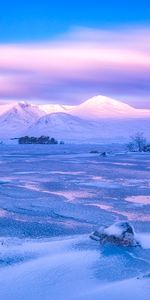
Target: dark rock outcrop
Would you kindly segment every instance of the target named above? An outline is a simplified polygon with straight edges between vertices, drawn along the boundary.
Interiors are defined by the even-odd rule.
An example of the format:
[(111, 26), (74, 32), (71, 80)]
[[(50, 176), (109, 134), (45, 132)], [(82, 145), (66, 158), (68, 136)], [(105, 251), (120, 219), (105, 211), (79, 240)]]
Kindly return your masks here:
[(106, 227), (100, 227), (99, 230), (96, 231), (90, 235), (90, 238), (94, 240), (98, 241), (102, 244), (109, 243), (120, 246), (140, 246), (139, 242), (136, 240), (134, 230), (132, 226), (127, 222), (117, 222), (119, 223), (114, 223), (113, 225)]

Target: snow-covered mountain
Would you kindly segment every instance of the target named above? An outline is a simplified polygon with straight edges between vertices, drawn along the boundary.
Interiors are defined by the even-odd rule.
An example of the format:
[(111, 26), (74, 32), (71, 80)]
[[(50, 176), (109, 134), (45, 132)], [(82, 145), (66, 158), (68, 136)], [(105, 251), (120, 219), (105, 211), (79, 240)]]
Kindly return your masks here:
[(125, 103), (115, 100), (111, 98), (99, 95), (94, 97), (93, 97), (76, 106), (62, 105), (53, 104), (39, 105), (39, 109), (44, 111), (44, 112), (48, 114), (56, 112), (62, 112), (77, 116), (81, 118), (93, 120), (105, 118), (116, 118), (146, 118), (150, 117), (150, 110), (146, 109), (137, 109)]
[(72, 141), (74, 140), (83, 141), (99, 141), (102, 139), (109, 139), (111, 138), (117, 140), (126, 138), (138, 131), (143, 131), (146, 137), (150, 138), (149, 127), (150, 129), (150, 110), (134, 108), (126, 104), (104, 96), (96, 96), (76, 106), (70, 106), (55, 104), (36, 105), (28, 104), (24, 102), (4, 105), (0, 105), (0, 139), (5, 138), (12, 138), (24, 135), (26, 134), (35, 136), (46, 135), (60, 139)]
[(140, 131), (144, 132), (146, 137), (150, 139), (150, 135), (148, 129), (150, 126), (150, 119), (144, 119), (140, 121), (137, 119), (105, 119), (93, 121), (94, 120), (86, 120), (69, 114), (63, 113), (54, 113), (42, 117), (27, 130), (27, 135), (32, 136), (36, 136), (45, 135), (52, 136), (60, 140), (72, 141), (89, 142), (87, 141), (94, 142), (100, 142), (104, 140), (113, 140), (117, 141), (121, 140), (128, 139), (131, 134), (135, 134), (136, 132)]
[(108, 97), (102, 96), (96, 96), (84, 102), (79, 105), (69, 108), (68, 109), (68, 113), (87, 119), (93, 119), (93, 120), (105, 118), (137, 118), (141, 118), (150, 117), (150, 110), (142, 109), (136, 109), (131, 106), (128, 105), (119, 101), (117, 101)]
[(87, 120), (82, 119), (78, 117), (70, 115), (65, 113), (59, 112), (55, 113), (53, 113), (42, 117), (28, 129), (27, 134), (31, 136), (47, 135), (52, 137), (52, 136), (58, 139), (76, 140), (81, 140), (82, 138), (86, 139), (87, 138), (91, 138), (93, 135), (93, 130), (98, 124), (95, 123)]
[(8, 103), (0, 104), (0, 116), (1, 116), (6, 113), (6, 112), (10, 110), (16, 105), (17, 105), (17, 102), (11, 102), (13, 103)]
[(0, 116), (0, 138), (7, 137), (11, 138), (14, 137), (18, 137), (18, 135), (23, 134), (31, 124), (35, 123), (40, 117), (44, 115), (43, 111), (40, 111), (38, 107), (33, 105), (22, 102), (20, 102), (11, 107), (2, 114)]
[(43, 105), (38, 105), (39, 109), (43, 111), (45, 114), (49, 114), (59, 112), (66, 112), (67, 108), (67, 106), (56, 104), (45, 104)]

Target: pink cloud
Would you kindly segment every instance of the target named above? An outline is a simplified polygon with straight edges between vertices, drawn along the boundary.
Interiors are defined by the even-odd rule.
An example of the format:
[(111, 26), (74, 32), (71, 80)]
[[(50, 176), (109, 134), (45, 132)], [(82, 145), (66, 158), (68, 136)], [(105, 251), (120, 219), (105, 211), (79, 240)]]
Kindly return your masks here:
[(0, 45), (0, 95), (5, 96), (15, 96), (38, 97), (37, 89), (40, 98), (45, 97), (44, 89), (47, 90), (47, 96), (51, 99), (51, 94), (50, 90), (53, 89), (53, 94), (55, 88), (63, 86), (67, 88), (67, 84), (79, 82), (78, 87), (81, 87), (82, 83), (99, 83), (102, 87), (102, 84), (111, 83), (117, 84), (129, 81), (134, 84), (138, 80), (148, 80), (150, 72), (150, 29), (148, 28), (126, 29), (109, 31), (107, 30), (97, 30), (78, 28), (54, 41), (32, 44)]

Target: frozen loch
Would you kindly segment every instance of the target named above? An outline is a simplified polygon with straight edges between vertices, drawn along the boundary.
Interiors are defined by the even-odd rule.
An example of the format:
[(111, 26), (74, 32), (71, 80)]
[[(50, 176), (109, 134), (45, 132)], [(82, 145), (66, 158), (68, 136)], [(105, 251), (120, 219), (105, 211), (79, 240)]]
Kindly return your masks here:
[[(150, 153), (125, 153), (121, 146), (113, 144), (114, 145), (13, 145), (0, 145), (0, 256), (0, 299), (10, 300), (67, 300), (110, 300), (128, 299), (149, 300), (150, 296)], [(114, 154), (104, 157), (99, 153), (110, 152)]]

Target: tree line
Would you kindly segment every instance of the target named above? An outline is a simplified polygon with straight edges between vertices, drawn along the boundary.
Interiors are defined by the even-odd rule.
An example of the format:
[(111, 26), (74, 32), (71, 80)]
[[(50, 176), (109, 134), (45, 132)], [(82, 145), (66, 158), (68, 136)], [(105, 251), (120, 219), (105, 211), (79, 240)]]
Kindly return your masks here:
[[(18, 138), (18, 143), (21, 144), (58, 144), (58, 141), (53, 137), (50, 138), (49, 136), (32, 137), (27, 136), (23, 136), (23, 137)], [(62, 142), (61, 140), (60, 144), (64, 144), (63, 140)]]

